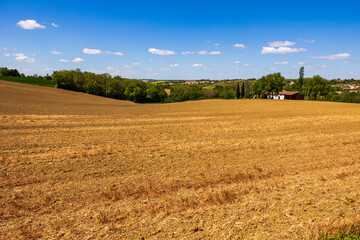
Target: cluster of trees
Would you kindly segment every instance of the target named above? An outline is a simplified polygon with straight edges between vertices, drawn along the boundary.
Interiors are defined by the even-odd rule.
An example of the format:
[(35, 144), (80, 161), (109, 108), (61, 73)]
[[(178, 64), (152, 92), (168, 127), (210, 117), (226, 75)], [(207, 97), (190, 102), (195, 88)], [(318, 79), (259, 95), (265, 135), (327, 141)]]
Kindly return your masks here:
[(1, 67), (0, 70), (0, 75), (3, 76), (19, 77), (20, 77), (20, 74), (17, 69), (9, 69), (6, 67)]
[(265, 97), (265, 93), (277, 94), (283, 90), (294, 91), (299, 91), (300, 94), (304, 95), (305, 99), (310, 100), (323, 100), (334, 101), (336, 100), (341, 101), (342, 97), (336, 97), (335, 89), (331, 88), (330, 82), (318, 75), (314, 76), (311, 78), (299, 78), (295, 83), (286, 85), (284, 77), (279, 73), (273, 73), (262, 77), (254, 82), (251, 87), (253, 93), (258, 97)]
[(284, 82), (285, 78), (279, 73), (273, 73), (262, 77), (254, 82), (251, 87), (252, 91), (257, 97), (258, 98), (262, 96), (266, 93), (276, 94), (282, 91), (283, 90)]
[(162, 102), (166, 99), (167, 95), (163, 87), (133, 79), (128, 79), (117, 76), (113, 77), (107, 73), (103, 74), (97, 74), (90, 72), (81, 72), (79, 68), (76, 70), (70, 70), (54, 71), (52, 78), (58, 88), (60, 88), (77, 91), (123, 100), (130, 100), (138, 103), (155, 102)]
[(4, 76), (15, 77), (24, 78), (41, 79), (51, 80), (52, 79), (50, 75), (42, 76), (37, 74), (25, 76), (25, 74), (21, 73), (16, 69), (9, 69), (6, 67), (0, 67), (0, 76)]
[(201, 99), (218, 98), (226, 99), (243, 98), (248, 98), (252, 96), (251, 89), (248, 83), (243, 81), (242, 82), (236, 81), (229, 81), (213, 86), (205, 85), (207, 86), (195, 85), (188, 85), (176, 84), (170, 87), (171, 91), (170, 97), (171, 101), (176, 102), (191, 100)]

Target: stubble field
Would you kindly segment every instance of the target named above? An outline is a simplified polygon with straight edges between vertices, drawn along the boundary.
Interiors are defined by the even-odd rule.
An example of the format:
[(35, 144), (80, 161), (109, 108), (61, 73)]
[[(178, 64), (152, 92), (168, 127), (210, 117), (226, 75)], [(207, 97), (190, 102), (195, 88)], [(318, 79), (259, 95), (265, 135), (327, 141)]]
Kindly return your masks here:
[(305, 101), (243, 100), (212, 100), (167, 104), (137, 104), (62, 90), (0, 81), (0, 239), (36, 238), (59, 239), (167, 239), (171, 238), (206, 239), (307, 239), (324, 225), (332, 221), (354, 222), (360, 213), (360, 105), (353, 104)]

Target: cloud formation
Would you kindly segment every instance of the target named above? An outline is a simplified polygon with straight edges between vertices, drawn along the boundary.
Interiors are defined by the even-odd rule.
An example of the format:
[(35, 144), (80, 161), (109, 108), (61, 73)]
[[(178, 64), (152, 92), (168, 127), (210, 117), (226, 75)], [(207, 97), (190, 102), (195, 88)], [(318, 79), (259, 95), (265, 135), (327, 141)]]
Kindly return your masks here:
[(267, 44), (271, 47), (286, 47), (293, 46), (297, 43), (296, 42), (284, 41), (272, 41), (274, 42), (270, 42)]
[(82, 62), (85, 60), (83, 59), (78, 57), (78, 58), (73, 59), (72, 62)]
[(19, 21), (16, 25), (21, 28), (29, 30), (38, 29), (43, 29), (46, 27), (44, 26), (39, 24), (34, 20), (23, 20)]
[(33, 63), (37, 60), (36, 59), (26, 56), (22, 53), (16, 53), (14, 54), (12, 55), (17, 57), (15, 57), (15, 60), (19, 62), (29, 63)]
[(343, 53), (339, 54), (324, 56), (310, 56), (309, 58), (313, 59), (317, 59), (332, 60), (345, 59), (350, 58), (351, 55), (347, 53)]
[(172, 67), (179, 67), (181, 65), (177, 64), (172, 64), (168, 66)]
[(279, 48), (273, 47), (263, 47), (262, 51), (260, 52), (263, 54), (284, 54), (291, 53), (304, 52), (308, 50), (303, 48), (299, 48), (281, 47), (277, 47)]
[(233, 45), (233, 48), (239, 48), (243, 49), (246, 48), (246, 45), (239, 43), (237, 43)]
[(203, 67), (203, 64), (193, 64), (192, 67)]
[(63, 62), (70, 62), (70, 60), (61, 59), (58, 61)]
[(102, 54), (109, 54), (122, 56), (124, 54), (120, 52), (104, 51), (98, 49), (94, 49), (84, 48), (83, 51), (84, 54), (89, 54), (93, 55)]
[(148, 51), (149, 52), (156, 55), (174, 55), (175, 53), (175, 52), (168, 50), (162, 50), (154, 48), (149, 48)]
[(62, 53), (55, 50), (54, 51), (50, 51), (51, 54), (57, 55), (61, 55)]
[(92, 49), (84, 48), (83, 51), (83, 53), (88, 54), (97, 55), (95, 54), (100, 54), (103, 52), (100, 50), (96, 49)]
[(51, 25), (54, 27), (58, 28), (60, 26), (58, 25), (53, 22)]
[(193, 54), (206, 55), (219, 55), (222, 53), (219, 51), (209, 51), (211, 52), (206, 51), (202, 51), (194, 52), (186, 51), (181, 53), (183, 54), (181, 55), (189, 55)]
[(285, 61), (281, 62), (275, 62), (273, 63), (279, 65), (280, 64), (285, 65), (289, 63), (290, 62)]

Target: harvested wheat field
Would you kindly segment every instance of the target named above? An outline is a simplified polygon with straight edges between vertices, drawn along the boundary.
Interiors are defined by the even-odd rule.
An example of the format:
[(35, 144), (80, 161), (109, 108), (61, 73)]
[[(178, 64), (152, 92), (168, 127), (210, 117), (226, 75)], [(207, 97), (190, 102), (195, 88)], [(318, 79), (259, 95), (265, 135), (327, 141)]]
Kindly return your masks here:
[(307, 239), (324, 225), (332, 221), (353, 222), (360, 213), (360, 105), (339, 103), (302, 101), (244, 100), (212, 100), (167, 104), (137, 104), (68, 91), (0, 81), (0, 235), (2, 239), (30, 238), (64, 239), (167, 239), (171, 238), (204, 239)]

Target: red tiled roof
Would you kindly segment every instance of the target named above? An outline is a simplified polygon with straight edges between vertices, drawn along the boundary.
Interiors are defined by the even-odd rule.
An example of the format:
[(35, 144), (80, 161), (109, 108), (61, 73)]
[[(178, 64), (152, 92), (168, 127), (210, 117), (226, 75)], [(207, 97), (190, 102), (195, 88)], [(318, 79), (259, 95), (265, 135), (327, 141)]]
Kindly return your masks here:
[(279, 95), (294, 95), (300, 93), (297, 91), (284, 91), (286, 90), (279, 92)]

